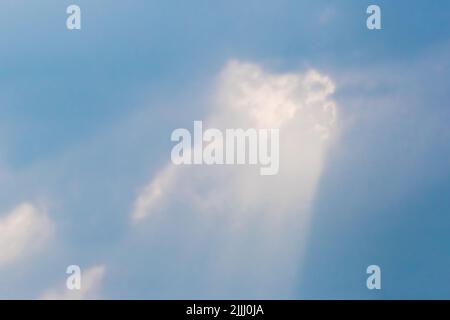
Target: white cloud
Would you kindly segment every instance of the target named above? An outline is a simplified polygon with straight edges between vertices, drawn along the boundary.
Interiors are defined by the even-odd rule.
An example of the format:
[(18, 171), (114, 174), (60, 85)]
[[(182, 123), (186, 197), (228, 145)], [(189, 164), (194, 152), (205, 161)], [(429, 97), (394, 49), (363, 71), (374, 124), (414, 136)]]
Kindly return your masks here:
[[(334, 102), (328, 98), (335, 90), (333, 82), (327, 77), (314, 70), (310, 70), (303, 75), (293, 74), (274, 75), (267, 73), (257, 65), (235, 61), (231, 61), (222, 72), (214, 101), (215, 107), (207, 122), (208, 126), (219, 128), (280, 128), (284, 153), (282, 157), (282, 173), (278, 181), (284, 183), (294, 171), (301, 171), (308, 177), (312, 167), (319, 167), (326, 144), (326, 140), (334, 126), (336, 118), (336, 110)], [(190, 201), (197, 198), (191, 187), (185, 190), (174, 182), (180, 180), (180, 176), (190, 171), (201, 171), (205, 174), (208, 168), (199, 169), (178, 167), (168, 163), (142, 191), (135, 202), (135, 207), (132, 217), (137, 220), (143, 219), (162, 206), (166, 201), (168, 196), (179, 196), (183, 193), (188, 193)], [(254, 176), (254, 172), (246, 168), (231, 167), (226, 169), (213, 166), (215, 173), (212, 177), (191, 177), (185, 182), (195, 185), (206, 178), (211, 182), (215, 177), (221, 179), (220, 183), (230, 181), (229, 192), (239, 190), (237, 197), (246, 185), (245, 180), (248, 179), (250, 193), (252, 188), (255, 197), (250, 200), (258, 203), (262, 186), (258, 184), (260, 178)], [(203, 203), (214, 196), (209, 193), (209, 197), (201, 197)], [(240, 198), (248, 198), (249, 194), (245, 192)], [(319, 173), (316, 168), (314, 177)], [(220, 172), (227, 171), (226, 175)], [(241, 175), (247, 173), (247, 177)]]
[(132, 216), (135, 221), (141, 220), (146, 217), (149, 213), (155, 209), (160, 205), (162, 201), (167, 198), (167, 192), (172, 189), (172, 185), (176, 177), (175, 174), (175, 166), (169, 165), (159, 173), (144, 189), (138, 197), (135, 203), (135, 208)]
[(54, 225), (45, 212), (28, 203), (23, 203), (10, 212), (0, 217), (0, 267), (13, 262), (21, 258), (37, 252), (50, 240), (54, 232)]
[(100, 293), (101, 287), (106, 270), (106, 267), (103, 265), (96, 265), (86, 270), (81, 272), (81, 286), (80, 290), (70, 290), (66, 287), (65, 283), (57, 289), (51, 289), (46, 292), (39, 298), (45, 300), (91, 300), (100, 298)]
[[(304, 242), (310, 216), (310, 209), (322, 168), (330, 138), (335, 133), (336, 111), (335, 103), (330, 98), (336, 88), (330, 78), (314, 70), (303, 73), (271, 74), (254, 64), (231, 61), (226, 66), (219, 77), (214, 95), (213, 108), (204, 126), (222, 129), (229, 128), (280, 128), (280, 170), (278, 176), (260, 176), (256, 168), (248, 166), (174, 166), (169, 162), (143, 190), (137, 198), (132, 216), (136, 222), (164, 212), (168, 215), (181, 205), (185, 213), (210, 224), (220, 220), (219, 230), (200, 230), (209, 238), (214, 238), (216, 233), (225, 232), (225, 239), (218, 250), (221, 258), (207, 263), (210, 270), (206, 276), (212, 284), (220, 282), (222, 293), (238, 282), (244, 292), (257, 291), (260, 286), (273, 290), (270, 294), (287, 293), (298, 270), (298, 257)], [(224, 274), (233, 276), (233, 281), (222, 281)], [(274, 273), (278, 280), (273, 282)]]

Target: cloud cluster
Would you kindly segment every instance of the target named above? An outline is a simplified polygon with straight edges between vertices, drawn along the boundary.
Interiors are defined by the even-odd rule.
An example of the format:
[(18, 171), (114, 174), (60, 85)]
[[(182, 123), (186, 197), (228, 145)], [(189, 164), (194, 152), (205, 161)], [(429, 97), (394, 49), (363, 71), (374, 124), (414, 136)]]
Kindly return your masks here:
[[(267, 289), (272, 289), (271, 295), (287, 293), (298, 270), (299, 264), (297, 258), (301, 253), (310, 215), (310, 208), (325, 159), (327, 147), (336, 128), (336, 106), (331, 97), (335, 89), (333, 80), (313, 69), (302, 73), (272, 74), (255, 64), (231, 61), (224, 68), (218, 79), (213, 97), (211, 112), (204, 123), (205, 127), (224, 129), (229, 128), (276, 128), (280, 130), (280, 170), (278, 176), (260, 176), (253, 166), (176, 166), (170, 163), (160, 170), (137, 197), (131, 217), (136, 223), (148, 219), (150, 224), (154, 215), (165, 215), (170, 222), (172, 216), (189, 215), (198, 224), (212, 226), (216, 230), (194, 228), (211, 240), (221, 238), (219, 247), (214, 248), (221, 252), (221, 258), (205, 263), (207, 281), (206, 286), (216, 283), (224, 293), (238, 282), (243, 287), (248, 286), (246, 293), (256, 289), (255, 282)], [(233, 281), (223, 281), (225, 275), (232, 277)], [(191, 240), (179, 239), (186, 244)]]
[[(282, 136), (281, 174), (268, 183), (259, 184), (259, 179), (250, 168), (224, 168), (214, 167), (215, 174), (209, 175), (210, 168), (181, 168), (168, 163), (142, 191), (137, 198), (132, 216), (135, 221), (149, 216), (164, 204), (170, 196), (179, 198), (184, 194), (189, 202), (195, 203), (198, 209), (204, 209), (223, 206), (224, 202), (238, 199), (241, 204), (247, 202), (254, 205), (265, 202), (261, 196), (270, 194), (269, 200), (278, 207), (284, 205), (286, 194), (290, 192), (285, 184), (282, 192), (275, 189), (273, 183), (283, 184), (297, 181), (311, 190), (318, 176), (328, 139), (336, 121), (336, 107), (334, 101), (329, 98), (336, 88), (331, 79), (314, 70), (308, 71), (304, 74), (288, 74), (274, 75), (266, 72), (260, 67), (254, 64), (231, 61), (225, 68), (220, 76), (211, 114), (206, 122), (209, 127), (222, 128), (279, 128)], [(219, 192), (198, 194), (194, 189), (204, 182), (225, 186)], [(192, 186), (184, 189), (179, 183), (185, 173), (190, 176), (182, 179)], [(294, 187), (296, 196), (298, 196), (299, 189)], [(204, 190), (218, 190), (216, 188)]]
[[(203, 121), (205, 127), (223, 129), (231, 128), (280, 129), (280, 171), (275, 176), (260, 176), (258, 168), (246, 165), (234, 166), (176, 166), (169, 162), (160, 169), (137, 196), (130, 216), (137, 228), (150, 224), (162, 234), (151, 239), (142, 239), (141, 244), (158, 250), (158, 244), (145, 242), (172, 238), (177, 244), (176, 252), (165, 252), (164, 262), (190, 266), (194, 264), (200, 272), (195, 276), (187, 270), (180, 270), (160, 279), (182, 278), (186, 281), (196, 281), (200, 289), (194, 290), (192, 285), (182, 286), (190, 292), (182, 297), (232, 297), (226, 294), (236, 293), (236, 286), (245, 298), (289, 297), (301, 264), (304, 241), (309, 228), (310, 208), (326, 156), (327, 147), (336, 133), (336, 107), (332, 97), (335, 88), (333, 80), (314, 69), (299, 73), (272, 74), (256, 64), (230, 60), (218, 76), (211, 101), (210, 112)], [(0, 218), (0, 267), (36, 252), (43, 248), (53, 236), (55, 227), (45, 211), (25, 202)], [(40, 296), (45, 299), (98, 299), (106, 268), (103, 264), (84, 270), (82, 277), (82, 289), (71, 291), (62, 286), (48, 290)], [(173, 282), (160, 284), (169, 292), (179, 293), (180, 288)], [(186, 128), (191, 125), (195, 119), (186, 119)], [(175, 272), (169, 268), (152, 272)]]

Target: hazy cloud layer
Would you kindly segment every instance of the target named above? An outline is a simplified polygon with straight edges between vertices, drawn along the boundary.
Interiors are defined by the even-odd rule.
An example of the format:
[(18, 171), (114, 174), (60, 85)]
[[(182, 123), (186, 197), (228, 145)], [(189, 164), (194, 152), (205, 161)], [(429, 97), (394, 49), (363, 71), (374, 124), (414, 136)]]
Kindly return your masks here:
[[(212, 101), (212, 110), (204, 124), (205, 128), (280, 128), (280, 170), (277, 176), (260, 176), (256, 167), (248, 166), (203, 166), (197, 167), (175, 166), (170, 163), (160, 170), (138, 196), (132, 216), (135, 222), (147, 219), (149, 224), (160, 215), (168, 215), (166, 223), (180, 215), (192, 217), (192, 224), (185, 228), (194, 228), (207, 239), (221, 243), (213, 249), (221, 253), (219, 258), (205, 263), (204, 278), (206, 289), (221, 294), (229, 293), (234, 286), (239, 286), (247, 293), (271, 298), (277, 294), (289, 295), (300, 266), (299, 258), (302, 250), (310, 216), (310, 207), (326, 154), (327, 146), (336, 132), (336, 107), (331, 97), (335, 86), (330, 78), (314, 70), (309, 70), (303, 73), (274, 74), (255, 64), (236, 61), (231, 61), (224, 68), (219, 77)], [(180, 247), (189, 246), (190, 239), (179, 238)], [(192, 128), (192, 122), (186, 122), (186, 128)], [(279, 276), (275, 279), (269, 275), (275, 272)]]

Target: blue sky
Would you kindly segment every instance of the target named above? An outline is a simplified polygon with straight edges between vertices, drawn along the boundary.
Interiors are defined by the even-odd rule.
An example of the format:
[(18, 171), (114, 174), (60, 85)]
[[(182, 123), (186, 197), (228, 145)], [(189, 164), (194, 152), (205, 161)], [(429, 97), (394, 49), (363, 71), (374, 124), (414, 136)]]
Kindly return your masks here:
[[(65, 283), (65, 267), (76, 263), (86, 270), (103, 265), (101, 272), (91, 272), (97, 298), (390, 298), (450, 298), (450, 253), (450, 158), (449, 97), (450, 4), (443, 1), (375, 1), (382, 9), (382, 31), (369, 31), (366, 27), (368, 1), (193, 1), (75, 1), (82, 9), (82, 30), (70, 31), (65, 28), (67, 1), (3, 1), (0, 7), (0, 219), (21, 212), (20, 204), (27, 203), (52, 222), (42, 224), (50, 240), (26, 254), (0, 259), (0, 298), (35, 298)], [(261, 207), (263, 191), (256, 192), (249, 219), (241, 221), (237, 212), (250, 215), (231, 199), (218, 211), (200, 212), (183, 196), (188, 184), (169, 189), (168, 206), (136, 227), (129, 216), (142, 189), (162, 172), (170, 158), (172, 130), (215, 115), (211, 102), (218, 91), (225, 90), (217, 78), (233, 59), (265, 69), (265, 75), (304, 74), (312, 68), (332, 79), (336, 89), (331, 98), (339, 110), (339, 129), (327, 150), (311, 149), (322, 161), (313, 187), (300, 181), (298, 191), (314, 189), (306, 222), (296, 219), (304, 210), (300, 194), (295, 202), (296, 187), (286, 180), (282, 186), (292, 197), (284, 214), (297, 223), (268, 239), (266, 225), (258, 222), (276, 211)], [(382, 291), (369, 291), (365, 286), (366, 266), (377, 263), (382, 269)], [(227, 230), (230, 215), (244, 226), (236, 231)], [(192, 180), (204, 202), (209, 194), (201, 191), (204, 183)], [(293, 156), (303, 160), (302, 148), (292, 145)], [(218, 178), (207, 182), (214, 186), (226, 183)], [(260, 185), (261, 179), (248, 181)], [(300, 139), (299, 147), (309, 142)]]

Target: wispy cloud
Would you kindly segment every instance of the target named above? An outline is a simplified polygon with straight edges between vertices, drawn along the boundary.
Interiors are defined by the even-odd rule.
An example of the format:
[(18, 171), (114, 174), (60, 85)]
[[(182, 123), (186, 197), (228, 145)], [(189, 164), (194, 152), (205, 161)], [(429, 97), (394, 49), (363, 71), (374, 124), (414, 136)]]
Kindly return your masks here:
[(60, 286), (59, 288), (51, 289), (47, 290), (44, 294), (41, 295), (40, 299), (49, 300), (87, 300), (98, 299), (101, 297), (100, 292), (104, 276), (107, 268), (103, 265), (96, 265), (82, 272), (81, 277), (81, 286), (80, 290), (70, 290), (66, 288), (65, 284)]
[(38, 208), (29, 203), (22, 203), (10, 212), (0, 217), (0, 267), (37, 252), (50, 240), (54, 233), (54, 224), (44, 210)]

